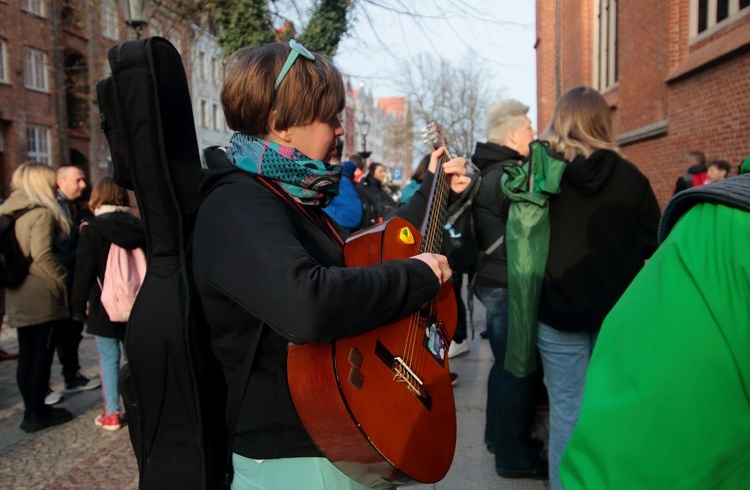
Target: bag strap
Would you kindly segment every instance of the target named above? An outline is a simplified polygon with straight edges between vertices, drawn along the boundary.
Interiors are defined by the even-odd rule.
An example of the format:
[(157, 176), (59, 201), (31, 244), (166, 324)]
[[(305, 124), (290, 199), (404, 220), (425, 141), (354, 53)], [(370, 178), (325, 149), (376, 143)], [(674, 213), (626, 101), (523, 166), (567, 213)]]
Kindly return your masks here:
[(265, 322), (261, 322), (254, 336), (242, 366), (237, 386), (238, 390), (229, 402), (229, 409), (227, 430), (227, 457), (225, 467), (225, 487), (230, 489), (233, 478), (232, 458), (234, 437), (242, 400), (249, 381), (253, 363)]

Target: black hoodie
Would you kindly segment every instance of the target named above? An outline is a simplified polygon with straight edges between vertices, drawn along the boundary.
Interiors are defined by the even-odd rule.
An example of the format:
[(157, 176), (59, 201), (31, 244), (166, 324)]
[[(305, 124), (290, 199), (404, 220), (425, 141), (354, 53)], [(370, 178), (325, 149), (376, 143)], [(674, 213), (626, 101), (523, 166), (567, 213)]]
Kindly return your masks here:
[[(476, 240), (480, 250), (485, 250), (495, 242), (500, 236), (505, 234), (505, 221), (507, 217), (507, 210), (503, 208), (504, 195), (500, 186), (500, 182), (503, 172), (502, 163), (514, 164), (525, 158), (510, 148), (489, 142), (485, 143), (479, 142), (476, 146), (472, 161), (483, 174), (482, 181), (473, 205)], [(491, 287), (507, 287), (507, 259), (504, 243), (487, 257), (482, 267), (477, 273), (476, 285)]]
[(556, 329), (566, 331), (598, 331), (605, 317), (657, 247), (657, 232), (660, 215), (660, 209), (648, 179), (631, 163), (611, 151), (598, 150), (588, 158), (580, 157), (568, 164), (563, 175), (560, 195), (550, 197), (549, 213), (550, 221), (550, 247), (540, 305), (540, 320)]
[(86, 319), (87, 332), (98, 336), (123, 339), (125, 324), (111, 322), (101, 303), (101, 290), (97, 280), (103, 281), (110, 245), (114, 243), (128, 250), (136, 248), (146, 249), (145, 233), (141, 220), (132, 215), (129, 211), (112, 211), (85, 220), (81, 229), (76, 250), (75, 271), (71, 296), (71, 310), (74, 319)]

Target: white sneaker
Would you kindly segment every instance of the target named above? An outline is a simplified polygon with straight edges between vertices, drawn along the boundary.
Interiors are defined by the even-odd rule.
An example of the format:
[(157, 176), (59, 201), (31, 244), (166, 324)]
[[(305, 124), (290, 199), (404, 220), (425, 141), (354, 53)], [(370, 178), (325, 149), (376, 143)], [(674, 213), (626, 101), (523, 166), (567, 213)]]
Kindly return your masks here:
[(462, 354), (468, 353), (470, 350), (467, 339), (459, 343), (452, 341), (449, 348), (448, 355), (449, 358), (453, 358)]
[(63, 397), (62, 393), (49, 390), (48, 394), (46, 396), (44, 401), (46, 406), (51, 406), (56, 404), (60, 402), (63, 398)]

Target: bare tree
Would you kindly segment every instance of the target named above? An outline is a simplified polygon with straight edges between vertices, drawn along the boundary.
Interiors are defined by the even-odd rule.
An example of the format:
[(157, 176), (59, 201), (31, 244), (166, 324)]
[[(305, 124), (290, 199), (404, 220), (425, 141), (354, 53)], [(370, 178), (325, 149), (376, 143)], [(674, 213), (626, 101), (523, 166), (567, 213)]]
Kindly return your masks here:
[(481, 66), (470, 53), (456, 66), (445, 59), (434, 55), (420, 55), (414, 63), (401, 63), (400, 81), (410, 99), (416, 125), (424, 125), (432, 121), (438, 122), (443, 129), (449, 148), (455, 156), (471, 156), (476, 141), (485, 140), (484, 127), (484, 112), (487, 106), (499, 97), (499, 93), (493, 91), (489, 88), (490, 74), (482, 70)]

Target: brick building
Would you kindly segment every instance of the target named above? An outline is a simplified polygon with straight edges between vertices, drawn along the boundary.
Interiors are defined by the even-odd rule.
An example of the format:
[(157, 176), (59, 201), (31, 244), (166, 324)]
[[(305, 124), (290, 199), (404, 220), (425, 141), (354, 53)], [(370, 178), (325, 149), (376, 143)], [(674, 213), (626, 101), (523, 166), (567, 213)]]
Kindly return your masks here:
[(617, 139), (625, 155), (649, 177), (662, 207), (671, 196), (677, 178), (685, 172), (684, 153), (693, 150), (703, 150), (709, 159), (726, 159), (735, 169), (750, 152), (750, 0), (537, 0), (537, 38), (538, 120), (541, 133), (550, 120), (555, 101), (563, 92), (577, 85), (593, 86), (602, 92), (612, 108)]

